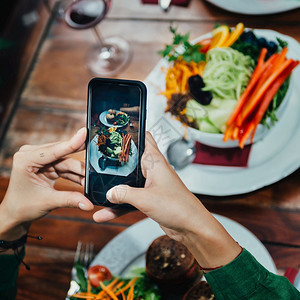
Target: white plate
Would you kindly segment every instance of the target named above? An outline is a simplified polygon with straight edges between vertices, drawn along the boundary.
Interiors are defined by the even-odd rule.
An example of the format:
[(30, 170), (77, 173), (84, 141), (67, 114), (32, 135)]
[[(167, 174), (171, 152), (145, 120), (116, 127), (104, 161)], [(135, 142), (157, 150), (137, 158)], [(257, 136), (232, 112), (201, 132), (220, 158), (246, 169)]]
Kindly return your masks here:
[[(295, 83), (292, 92), (286, 108), (280, 119), (271, 130), (264, 139), (258, 142), (252, 146), (247, 168), (208, 166), (196, 164), (191, 164), (184, 169), (177, 172), (189, 190), (195, 193), (217, 196), (223, 196), (239, 194), (250, 192), (275, 182), (287, 176), (296, 170), (300, 165), (300, 120), (299, 116), (300, 106), (300, 86)], [(165, 60), (161, 60), (145, 80), (148, 89), (147, 128), (153, 135), (157, 142), (160, 149), (164, 155), (169, 144), (184, 135), (184, 126), (163, 112), (166, 106), (166, 100), (164, 96), (158, 95), (159, 91), (164, 90), (165, 86), (165, 74), (161, 73), (161, 68), (169, 66)], [(271, 30), (255, 30), (255, 33), (259, 36), (274, 40), (278, 37), (289, 43), (287, 56), (294, 59), (300, 59), (300, 44), (294, 39), (290, 37)], [(293, 72), (293, 76), (297, 81), (300, 77), (300, 67), (298, 66)], [(209, 33), (197, 39), (197, 41), (210, 36)]]
[(138, 159), (138, 153), (137, 148), (132, 139), (131, 141), (131, 155), (129, 155), (129, 158), (127, 164), (118, 167), (114, 166), (108, 166), (104, 169), (106, 170), (101, 170), (98, 163), (99, 159), (103, 154), (98, 150), (97, 141), (97, 136), (95, 136), (91, 142), (90, 145), (90, 162), (93, 167), (97, 173), (101, 173), (105, 174), (123, 176), (127, 176), (131, 173), (133, 172), (137, 165)]
[(287, 11), (298, 8), (300, 7), (300, 0), (253, 0), (249, 1), (245, 0), (205, 0), (225, 10), (230, 11), (236, 13), (240, 13), (250, 15), (261, 15), (278, 13)]
[[(133, 266), (141, 267), (145, 266), (145, 254), (149, 246), (155, 238), (165, 234), (156, 222), (150, 219), (145, 219), (131, 226), (127, 229), (119, 234), (106, 245), (98, 254), (93, 261), (91, 265), (105, 265), (115, 276), (126, 276)], [(275, 265), (268, 251), (255, 235), (243, 226), (236, 222), (226, 217), (213, 214), (216, 218), (224, 227), (229, 233), (241, 246), (246, 248), (266, 269), (276, 274), (277, 270)]]
[[(99, 115), (99, 119), (102, 124), (108, 127), (115, 127), (120, 128), (126, 126), (128, 124), (129, 120), (124, 124), (122, 125), (114, 125), (108, 122), (106, 118), (107, 113), (108, 115), (108, 110), (103, 112)], [(116, 113), (121, 112), (121, 111), (116, 110)]]

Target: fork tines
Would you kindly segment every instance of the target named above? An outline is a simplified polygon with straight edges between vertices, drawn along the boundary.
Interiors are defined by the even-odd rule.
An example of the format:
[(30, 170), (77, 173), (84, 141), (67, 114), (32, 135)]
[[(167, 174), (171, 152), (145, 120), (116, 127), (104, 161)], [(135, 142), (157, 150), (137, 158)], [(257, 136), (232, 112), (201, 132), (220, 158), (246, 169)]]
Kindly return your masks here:
[(75, 257), (75, 262), (78, 262), (82, 264), (84, 268), (86, 268), (87, 269), (92, 260), (94, 256), (94, 244), (92, 243), (86, 243), (86, 244), (79, 241), (78, 243), (76, 252)]

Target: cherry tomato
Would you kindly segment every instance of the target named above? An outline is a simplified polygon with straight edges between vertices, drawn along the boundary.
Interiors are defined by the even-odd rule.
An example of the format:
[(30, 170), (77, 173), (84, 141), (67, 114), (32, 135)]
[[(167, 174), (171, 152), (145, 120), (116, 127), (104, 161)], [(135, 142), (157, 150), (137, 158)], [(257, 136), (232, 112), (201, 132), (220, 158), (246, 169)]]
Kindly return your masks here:
[(209, 50), (211, 42), (212, 39), (210, 38), (206, 38), (208, 39), (205, 39), (197, 43), (197, 44), (202, 46), (200, 50), (200, 52), (205, 53)]
[(112, 279), (112, 275), (108, 269), (104, 266), (100, 265), (96, 265), (91, 267), (87, 270), (87, 272), (89, 281), (93, 287), (99, 287), (101, 281), (110, 280)]

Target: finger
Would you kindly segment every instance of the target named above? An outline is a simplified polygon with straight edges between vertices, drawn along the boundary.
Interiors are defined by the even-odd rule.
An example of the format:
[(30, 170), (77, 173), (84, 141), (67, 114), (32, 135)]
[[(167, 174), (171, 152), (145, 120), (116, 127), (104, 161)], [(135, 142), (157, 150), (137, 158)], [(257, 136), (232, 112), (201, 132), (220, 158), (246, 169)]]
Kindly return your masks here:
[(147, 131), (145, 137), (145, 149), (149, 150), (150, 149), (155, 149), (159, 151), (157, 144), (153, 137), (151, 133)]
[(94, 221), (99, 223), (104, 222), (106, 222), (112, 220), (128, 213), (130, 211), (128, 210), (120, 209), (108, 208), (104, 208), (94, 213), (93, 216)]
[(32, 151), (34, 150), (43, 148), (55, 145), (56, 144), (61, 143), (59, 142), (52, 142), (54, 143), (50, 143), (38, 145), (24, 145), (20, 147), (19, 151), (22, 152)]
[(151, 134), (148, 131), (146, 134), (146, 145), (145, 150), (142, 157), (141, 163), (143, 176), (146, 178), (148, 177), (148, 172), (151, 171), (155, 171), (159, 165), (159, 164), (167, 162), (166, 161), (164, 157), (161, 153), (154, 139)]
[(45, 165), (54, 162), (63, 157), (72, 153), (79, 151), (84, 147), (86, 136), (86, 128), (82, 128), (68, 141), (62, 142), (51, 146), (34, 150), (31, 154), (31, 162), (36, 164)]
[(67, 157), (68, 158), (64, 158), (52, 164), (57, 171), (62, 173), (66, 173), (70, 172), (83, 176), (85, 175), (85, 164), (82, 162), (78, 160), (73, 158)]
[(142, 192), (143, 190), (145, 194), (145, 190), (140, 188), (134, 188), (127, 185), (118, 185), (109, 190), (106, 195), (107, 199), (112, 203), (117, 204), (123, 204), (127, 203), (132, 205), (138, 208), (138, 202), (142, 202), (141, 198), (142, 198), (143, 194)]
[(84, 176), (77, 175), (72, 173), (58, 173), (58, 175), (62, 178), (66, 179), (78, 184), (82, 185), (82, 182), (84, 178)]
[(87, 211), (91, 210), (95, 207), (94, 206), (84, 195), (79, 192), (63, 191), (53, 191), (53, 199), (52, 203), (53, 207), (51, 207), (51, 209), (67, 207), (70, 208), (79, 208), (82, 210)]

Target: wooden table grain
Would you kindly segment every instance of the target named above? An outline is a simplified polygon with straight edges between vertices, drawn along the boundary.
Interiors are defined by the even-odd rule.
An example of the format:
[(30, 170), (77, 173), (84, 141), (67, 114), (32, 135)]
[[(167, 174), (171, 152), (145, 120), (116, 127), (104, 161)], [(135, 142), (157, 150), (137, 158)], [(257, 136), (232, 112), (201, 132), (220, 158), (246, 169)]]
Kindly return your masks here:
[[(85, 65), (86, 53), (89, 47), (96, 42), (91, 30), (76, 31), (69, 28), (61, 22), (54, 20), (41, 48), (20, 98), (19, 104), (8, 130), (0, 153), (0, 199), (2, 199), (8, 184), (13, 154), (22, 144), (38, 144), (67, 139), (80, 127), (85, 125), (87, 84), (92, 77)], [(144, 5), (138, 0), (115, 0), (106, 19), (98, 26), (104, 36), (118, 35), (128, 40), (133, 49), (133, 55), (130, 65), (116, 77), (121, 78), (144, 80), (160, 58), (157, 53), (171, 38), (168, 28), (171, 22), (177, 25), (181, 32), (191, 31), (191, 39), (213, 30), (215, 23), (225, 23), (232, 26), (241, 21), (248, 27), (273, 29), (288, 35), (300, 41), (299, 20), (300, 10), (265, 16), (249, 16), (230, 13), (215, 7), (205, 1), (192, 0), (188, 8), (172, 7), (166, 15), (155, 5)], [(103, 224), (97, 224), (92, 221), (92, 212), (85, 212), (74, 209), (60, 209), (33, 223), (30, 234), (41, 235), (45, 238), (41, 241), (29, 239), (25, 261), (32, 267), (30, 272), (21, 266), (18, 283), (19, 289), (17, 299), (64, 299), (69, 283), (77, 241), (94, 242), (96, 252), (101, 250), (105, 244), (122, 231), (146, 216), (136, 211), (113, 221)], [(288, 267), (299, 267), (300, 261), (300, 169), (274, 184), (247, 194), (225, 197), (197, 196), (211, 212), (226, 216), (242, 224), (256, 235), (268, 249), (281, 273)], [(83, 190), (81, 188), (64, 180), (59, 180), (56, 185), (57, 189)], [(76, 156), (80, 159), (85, 159), (82, 154)]]

